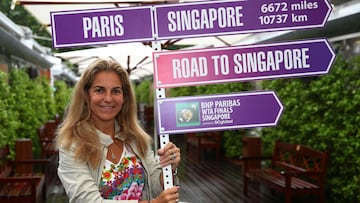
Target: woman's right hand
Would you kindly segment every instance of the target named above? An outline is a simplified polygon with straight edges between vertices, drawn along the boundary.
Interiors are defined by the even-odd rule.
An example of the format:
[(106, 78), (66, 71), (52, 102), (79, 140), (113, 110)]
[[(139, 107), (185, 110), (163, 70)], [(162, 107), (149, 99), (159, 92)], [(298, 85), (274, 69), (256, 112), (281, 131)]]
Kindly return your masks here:
[(155, 199), (150, 202), (152, 203), (177, 203), (179, 200), (179, 193), (180, 187), (178, 186), (174, 186), (174, 187), (167, 189), (161, 192)]

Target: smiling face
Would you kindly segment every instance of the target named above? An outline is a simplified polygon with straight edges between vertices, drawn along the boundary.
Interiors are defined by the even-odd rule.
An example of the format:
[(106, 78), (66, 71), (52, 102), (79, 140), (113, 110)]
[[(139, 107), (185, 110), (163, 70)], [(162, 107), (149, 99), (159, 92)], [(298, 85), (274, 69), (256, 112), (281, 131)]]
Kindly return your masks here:
[(121, 110), (124, 102), (124, 97), (122, 87), (122, 83), (119, 76), (114, 72), (103, 71), (96, 74), (92, 85), (89, 90), (90, 102), (90, 108), (92, 117), (91, 117), (96, 127), (100, 128), (107, 124), (113, 123), (115, 118)]

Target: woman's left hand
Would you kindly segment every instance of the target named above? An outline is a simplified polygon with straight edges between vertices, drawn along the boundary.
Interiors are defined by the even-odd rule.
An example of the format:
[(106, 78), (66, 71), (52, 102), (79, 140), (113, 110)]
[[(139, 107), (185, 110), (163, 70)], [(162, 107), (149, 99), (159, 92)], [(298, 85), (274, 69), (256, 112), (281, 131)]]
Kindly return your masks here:
[(172, 165), (172, 169), (175, 170), (178, 166), (180, 162), (181, 159), (180, 148), (177, 147), (174, 143), (170, 142), (166, 144), (165, 147), (158, 150), (158, 154), (160, 159), (160, 163), (162, 167), (163, 167), (170, 164)]

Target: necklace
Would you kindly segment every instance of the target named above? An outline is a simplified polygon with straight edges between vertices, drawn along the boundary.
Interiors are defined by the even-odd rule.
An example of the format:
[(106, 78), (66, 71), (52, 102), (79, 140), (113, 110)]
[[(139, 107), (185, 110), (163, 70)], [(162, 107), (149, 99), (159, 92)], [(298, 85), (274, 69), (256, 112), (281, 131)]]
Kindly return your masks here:
[(109, 149), (111, 153), (111, 158), (114, 159), (116, 158), (116, 154), (114, 153), (113, 152), (111, 148), (109, 146)]

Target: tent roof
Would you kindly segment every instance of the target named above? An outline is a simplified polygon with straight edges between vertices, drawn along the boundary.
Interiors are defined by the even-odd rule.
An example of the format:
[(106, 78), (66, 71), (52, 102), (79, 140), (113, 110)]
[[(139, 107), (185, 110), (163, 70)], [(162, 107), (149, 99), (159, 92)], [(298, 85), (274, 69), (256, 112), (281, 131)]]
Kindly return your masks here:
[[(82, 70), (89, 63), (97, 58), (113, 58), (126, 68), (132, 69), (132, 79), (140, 79), (147, 76), (151, 76), (153, 72), (152, 67), (151, 55), (152, 49), (141, 43), (125, 43), (110, 45), (94, 48), (83, 50), (56, 54), (55, 56), (66, 59), (75, 64)], [(126, 6), (137, 6), (153, 4), (159, 4), (185, 2), (193, 2), (199, 0), (60, 0), (56, 1), (48, 0), (14, 0), (12, 1), (22, 5), (37, 18), (40, 23), (48, 27), (49, 33), (51, 33), (50, 24), (50, 11), (81, 10), (99, 8), (112, 8)], [(269, 32), (264, 33), (232, 35), (208, 37), (170, 40), (162, 43), (171, 43), (177, 45), (192, 45), (197, 48), (216, 47), (259, 43), (275, 39), (292, 39), (299, 38), (299, 32), (302, 37), (335, 37), (339, 38), (340, 35), (346, 35), (354, 32), (349, 27), (349, 31), (344, 31), (336, 36), (332, 36), (333, 30), (319, 32), (310, 33), (306, 31), (301, 31)], [(327, 24), (333, 26), (333, 29), (341, 30), (345, 22), (340, 19), (345, 19), (350, 16), (355, 16), (351, 22), (357, 22), (360, 14), (360, 0), (330, 0), (336, 6), (329, 19)], [(360, 31), (355, 31), (357, 34)]]
[(65, 59), (74, 64), (77, 64), (80, 73), (92, 62), (99, 58), (106, 59), (112, 59), (116, 61), (130, 72), (131, 79), (138, 80), (144, 77), (151, 76), (153, 72), (152, 69), (152, 48), (146, 46), (141, 43), (125, 43), (123, 44), (115, 44), (109, 45), (102, 47), (86, 49), (81, 50), (64, 52), (55, 54), (55, 56), (60, 58)]

